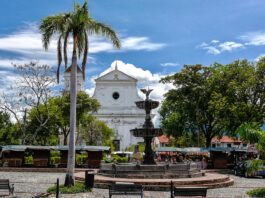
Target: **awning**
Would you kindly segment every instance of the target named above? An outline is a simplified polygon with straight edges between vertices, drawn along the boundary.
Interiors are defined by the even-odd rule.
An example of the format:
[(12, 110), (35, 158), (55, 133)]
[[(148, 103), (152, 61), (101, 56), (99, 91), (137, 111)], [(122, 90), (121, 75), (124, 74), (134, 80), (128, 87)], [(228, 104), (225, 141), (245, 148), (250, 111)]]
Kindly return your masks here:
[[(23, 145), (5, 145), (7, 146), (2, 146), (2, 152), (9, 151), (18, 151), (23, 152), (27, 150), (68, 150), (69, 147), (67, 146), (62, 145), (60, 146), (41, 146)], [(83, 151), (109, 151), (110, 149), (110, 147), (106, 146), (85, 146), (87, 145), (82, 146), (78, 145), (77, 147), (76, 145), (76, 150)]]

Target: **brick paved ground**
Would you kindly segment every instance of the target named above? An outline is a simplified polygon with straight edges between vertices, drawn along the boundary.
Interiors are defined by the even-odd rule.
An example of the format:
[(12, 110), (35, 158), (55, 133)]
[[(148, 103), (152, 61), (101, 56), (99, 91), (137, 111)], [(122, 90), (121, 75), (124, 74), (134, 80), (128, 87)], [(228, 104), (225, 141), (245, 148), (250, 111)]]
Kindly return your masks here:
[[(22, 198), (30, 198), (35, 195), (39, 193), (45, 192), (47, 188), (55, 183), (58, 177), (62, 183), (64, 179), (64, 173), (46, 173), (12, 172), (0, 172), (0, 179), (8, 178), (15, 186), (15, 197)], [(256, 187), (265, 187), (265, 180), (261, 179), (241, 178), (232, 176), (235, 182), (233, 186), (225, 188), (213, 189), (208, 190), (207, 197), (224, 197), (239, 198), (246, 197), (245, 192)], [(100, 189), (94, 188), (93, 191), (94, 192), (75, 195), (63, 195), (60, 197), (65, 198), (108, 198), (108, 189)], [(170, 192), (164, 192), (144, 191), (144, 198), (170, 198)], [(135, 198), (140, 196), (113, 196), (113, 198)], [(7, 193), (0, 192), (0, 197), (9, 197), (7, 196), (1, 196)]]

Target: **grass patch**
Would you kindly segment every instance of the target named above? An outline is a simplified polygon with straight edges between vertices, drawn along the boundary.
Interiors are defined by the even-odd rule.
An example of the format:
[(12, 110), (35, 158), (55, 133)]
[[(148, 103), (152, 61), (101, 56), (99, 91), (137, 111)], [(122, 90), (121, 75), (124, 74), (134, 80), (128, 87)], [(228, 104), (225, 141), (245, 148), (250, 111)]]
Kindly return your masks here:
[[(60, 193), (65, 194), (71, 194), (87, 192), (91, 192), (91, 189), (90, 188), (86, 188), (84, 183), (82, 182), (75, 182), (75, 185), (70, 187), (65, 187), (64, 185), (60, 185), (59, 188)], [(50, 193), (56, 193), (56, 186), (55, 186), (48, 188), (47, 192)]]
[(250, 196), (257, 197), (265, 197), (265, 188), (258, 188), (251, 190), (246, 193)]

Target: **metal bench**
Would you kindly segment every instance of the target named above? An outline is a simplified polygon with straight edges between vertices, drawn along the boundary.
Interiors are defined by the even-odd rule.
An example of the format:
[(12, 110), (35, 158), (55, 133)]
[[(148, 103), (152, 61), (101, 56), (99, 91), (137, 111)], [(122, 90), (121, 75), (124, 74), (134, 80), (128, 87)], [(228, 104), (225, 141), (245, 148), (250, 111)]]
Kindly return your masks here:
[(174, 198), (176, 196), (197, 196), (206, 197), (207, 195), (207, 187), (192, 186), (190, 187), (174, 187), (172, 180), (171, 182), (171, 198)]
[(113, 197), (111, 196), (114, 195), (139, 195), (143, 198), (143, 189), (142, 185), (139, 185), (131, 183), (117, 183), (109, 185), (109, 198)]
[(14, 189), (14, 185), (12, 184), (11, 186), (9, 180), (7, 179), (0, 179), (0, 188), (1, 192), (3, 190), (8, 190), (9, 192), (9, 196), (10, 194), (13, 195)]

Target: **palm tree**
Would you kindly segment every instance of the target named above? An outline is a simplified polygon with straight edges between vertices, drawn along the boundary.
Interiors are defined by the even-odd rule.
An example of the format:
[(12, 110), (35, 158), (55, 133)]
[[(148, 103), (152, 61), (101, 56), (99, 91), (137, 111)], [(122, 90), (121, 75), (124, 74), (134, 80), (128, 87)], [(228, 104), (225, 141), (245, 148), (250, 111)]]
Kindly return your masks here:
[[(88, 11), (88, 4), (86, 0), (84, 5), (75, 4), (73, 12), (64, 13), (52, 16), (48, 16), (41, 21), (40, 30), (42, 35), (42, 39), (43, 45), (46, 50), (48, 49), (52, 36), (56, 35), (58, 36), (57, 49), (58, 66), (57, 71), (57, 80), (59, 83), (60, 66), (62, 61), (62, 57), (64, 56), (65, 70), (67, 67), (67, 50), (68, 40), (72, 37), (73, 42), (72, 61), (71, 66), (70, 89), (70, 99), (71, 103), (70, 108), (70, 129), (69, 146), (67, 168), (67, 172), (65, 180), (65, 186), (73, 186), (75, 181), (74, 177), (75, 157), (75, 140), (76, 118), (76, 103), (77, 85), (76, 81), (77, 77), (77, 61), (83, 54), (82, 61), (82, 70), (84, 80), (85, 78), (85, 69), (88, 53), (88, 35), (99, 35), (107, 37), (112, 43), (116, 48), (120, 48), (120, 41), (115, 32), (111, 27), (99, 22), (98, 22), (91, 17)], [(63, 53), (62, 50), (62, 44), (63, 46)]]

